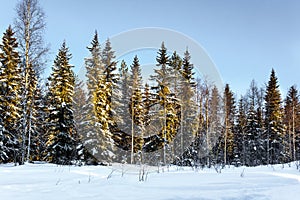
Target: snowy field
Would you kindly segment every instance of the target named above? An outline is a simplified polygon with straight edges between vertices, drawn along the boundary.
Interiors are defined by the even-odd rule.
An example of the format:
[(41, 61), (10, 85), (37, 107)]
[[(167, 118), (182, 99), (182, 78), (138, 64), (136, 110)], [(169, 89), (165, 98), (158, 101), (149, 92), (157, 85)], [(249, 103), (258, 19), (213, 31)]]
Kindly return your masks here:
[(266, 166), (251, 168), (242, 167), (238, 168), (232, 167), (224, 169), (221, 173), (217, 173), (214, 169), (193, 170), (190, 168), (182, 168), (172, 167), (169, 169), (160, 169), (161, 173), (157, 173), (157, 168), (148, 169), (147, 181), (141, 182), (138, 181), (139, 177), (137, 169), (131, 169), (135, 166), (126, 166), (123, 174), (120, 166), (107, 167), (99, 166), (85, 166), (81, 167), (69, 166), (60, 166), (49, 164), (27, 164), (23, 166), (0, 165), (0, 200), (16, 200), (20, 199), (37, 200), (46, 200), (51, 199), (60, 200), (102, 200), (116, 199), (129, 200), (137, 199), (150, 200), (155, 200), (162, 199), (169, 200), (174, 199), (178, 200), (203, 199), (248, 199), (300, 199), (300, 172), (296, 170), (295, 164), (286, 165)]

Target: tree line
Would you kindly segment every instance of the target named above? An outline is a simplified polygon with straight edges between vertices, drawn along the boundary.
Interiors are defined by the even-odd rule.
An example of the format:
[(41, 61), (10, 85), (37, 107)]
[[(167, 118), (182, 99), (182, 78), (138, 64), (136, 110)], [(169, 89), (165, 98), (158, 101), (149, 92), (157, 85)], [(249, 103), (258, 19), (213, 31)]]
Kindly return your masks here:
[(44, 86), (40, 77), (46, 64), (45, 59), (49, 49), (43, 40), (43, 32), (45, 28), (44, 13), (37, 0), (24, 0), (17, 4), (17, 15), (14, 28), (9, 26), (3, 35), (0, 50), (0, 163), (12, 162), (22, 164), (27, 161), (44, 161), (60, 164), (104, 164), (114, 162), (137, 164), (165, 165), (172, 164), (192, 166), (239, 165), (251, 166), (282, 163), (300, 160), (300, 119), (298, 90), (295, 85), (290, 88), (286, 97), (282, 99), (276, 74), (273, 68), (266, 87), (259, 88), (253, 80), (246, 94), (237, 98), (227, 83), (221, 92), (214, 84), (195, 76), (190, 54), (187, 49), (182, 57), (175, 52), (169, 54), (164, 42), (157, 53), (155, 69), (148, 82), (144, 84), (138, 56), (135, 56), (130, 67), (124, 60), (117, 61), (108, 38), (102, 50), (97, 31), (87, 49), (89, 56), (85, 58), (86, 81), (79, 80), (73, 71), (73, 66), (70, 62), (72, 55), (64, 40), (52, 65), (52, 71)]

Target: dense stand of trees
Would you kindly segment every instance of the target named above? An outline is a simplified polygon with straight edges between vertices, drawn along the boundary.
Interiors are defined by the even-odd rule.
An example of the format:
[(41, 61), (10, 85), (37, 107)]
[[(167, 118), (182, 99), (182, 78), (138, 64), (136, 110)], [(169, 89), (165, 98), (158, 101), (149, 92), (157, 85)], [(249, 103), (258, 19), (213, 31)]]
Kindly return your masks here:
[(228, 83), (221, 92), (216, 86), (195, 76), (190, 53), (187, 49), (182, 57), (175, 52), (169, 55), (164, 42), (158, 51), (156, 59), (156, 67), (148, 83), (143, 83), (138, 55), (133, 58), (132, 64), (128, 66), (125, 61), (117, 61), (108, 38), (102, 51), (96, 31), (88, 49), (89, 55), (85, 60), (86, 74), (87, 81), (83, 82), (76, 77), (72, 69), (71, 54), (65, 41), (62, 44), (52, 66), (52, 71), (44, 87), (41, 83), (40, 75), (45, 67), (44, 57), (48, 51), (43, 42), (43, 31), (45, 27), (44, 14), (37, 0), (23, 0), (17, 6), (17, 16), (14, 29), (10, 25), (3, 34), (0, 46), (0, 163), (12, 162), (22, 164), (26, 161), (44, 161), (60, 164), (74, 164), (79, 163), (94, 164), (116, 162), (138, 163), (160, 165), (172, 164), (193, 166), (240, 165), (253, 166), (265, 164), (283, 163), (300, 160), (300, 108), (299, 95), (296, 86), (291, 86), (285, 98), (281, 97), (278, 80), (274, 68), (265, 87), (259, 88), (255, 81), (251, 82), (248, 92), (243, 96), (237, 98)]

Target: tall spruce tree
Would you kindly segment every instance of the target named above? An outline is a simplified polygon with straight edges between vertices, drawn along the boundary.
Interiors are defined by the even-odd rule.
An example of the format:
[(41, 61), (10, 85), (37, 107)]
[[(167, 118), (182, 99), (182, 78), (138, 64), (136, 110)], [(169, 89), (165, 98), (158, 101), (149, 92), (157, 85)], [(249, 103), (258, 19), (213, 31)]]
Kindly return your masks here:
[(75, 129), (77, 138), (75, 138), (78, 143), (77, 150), (79, 151), (78, 154), (78, 160), (84, 160), (89, 163), (89, 158), (90, 152), (87, 152), (87, 148), (84, 147), (84, 138), (86, 135), (86, 131), (88, 127), (89, 123), (88, 119), (87, 104), (86, 93), (83, 87), (84, 87), (83, 81), (81, 81), (76, 75), (75, 80), (74, 92), (73, 101), (73, 109), (74, 117)]
[(87, 124), (84, 131), (82, 134), (84, 137), (84, 144), (89, 151), (89, 153), (93, 159), (89, 160), (88, 163), (96, 163), (103, 159), (102, 153), (105, 149), (104, 144), (100, 141), (104, 141), (103, 136), (100, 129), (99, 124), (94, 111), (95, 107), (94, 102), (94, 94), (96, 90), (97, 86), (99, 82), (103, 76), (104, 70), (104, 65), (102, 61), (102, 53), (98, 37), (97, 31), (96, 30), (90, 47), (87, 47), (90, 53), (89, 57), (85, 58), (85, 62), (87, 82), (86, 81), (87, 89), (87, 104), (85, 107), (87, 115)]
[(74, 74), (72, 70), (73, 66), (69, 63), (71, 56), (65, 42), (64, 41), (57, 55), (52, 68), (52, 72), (49, 78), (50, 85), (49, 86), (49, 95), (50, 101), (48, 107), (48, 128), (47, 135), (48, 133), (47, 149), (48, 153), (47, 156), (47, 160), (50, 162), (60, 164), (70, 164), (77, 159), (78, 154), (77, 149), (78, 144), (74, 121), (73, 108), (73, 100), (75, 80)]
[[(169, 62), (170, 68), (170, 87), (171, 91), (175, 94), (177, 98), (179, 97), (180, 89), (180, 83), (181, 83), (183, 79), (182, 74), (182, 62), (183, 62), (181, 58), (177, 53), (178, 52), (174, 51), (170, 59), (170, 64)], [(171, 143), (173, 161), (175, 158), (173, 157), (181, 157), (184, 151), (184, 147), (183, 142), (184, 141), (183, 136), (183, 130), (181, 127), (180, 130), (178, 132), (177, 136), (174, 140), (173, 143)]]
[(107, 111), (108, 113), (106, 121), (108, 122), (109, 134), (108, 133), (109, 138), (107, 138), (106, 149), (111, 153), (109, 154), (111, 158), (107, 158), (112, 161), (112, 157), (115, 158), (116, 156), (114, 155), (115, 149), (111, 140), (111, 136), (115, 129), (117, 129), (117, 125), (116, 121), (118, 121), (120, 116), (116, 116), (117, 110), (119, 106), (119, 100), (120, 98), (119, 93), (119, 89), (117, 83), (119, 79), (119, 75), (117, 71), (117, 63), (115, 60), (115, 53), (111, 47), (111, 43), (109, 39), (107, 39), (104, 48), (102, 52), (102, 61), (104, 65), (104, 79), (106, 86), (105, 84), (106, 105), (108, 109)]
[(20, 83), (22, 78), (21, 75), (21, 68), (19, 67), (20, 59), (19, 55), (17, 51), (18, 44), (15, 37), (10, 25), (3, 35), (2, 39), (2, 43), (0, 46), (0, 109), (0, 124), (1, 128), (0, 139), (0, 162), (21, 162), (20, 155), (20, 145), (19, 141), (23, 141), (26, 140), (19, 135), (19, 127), (18, 125), (20, 121), (21, 102), (21, 98)]
[(37, 83), (36, 87), (35, 92), (32, 97), (33, 100), (32, 105), (34, 108), (34, 112), (32, 112), (31, 126), (30, 126), (32, 131), (31, 132), (30, 139), (31, 141), (27, 143), (29, 147), (28, 146), (27, 153), (27, 160), (30, 161), (39, 161), (43, 160), (47, 140), (45, 136), (46, 136), (46, 112), (45, 107), (46, 109), (45, 97), (43, 89), (41, 85)]
[(115, 53), (113, 50), (109, 39), (107, 39), (105, 45), (105, 46), (102, 52), (102, 59), (104, 66), (104, 70), (105, 80), (107, 84), (109, 90), (107, 95), (109, 95), (108, 98), (108, 102), (110, 105), (111, 109), (109, 112), (109, 117), (112, 118), (115, 113), (116, 107), (118, 107), (113, 104), (113, 102), (116, 103), (119, 98), (117, 90), (118, 90), (117, 83), (119, 79), (117, 71), (117, 66), (116, 68), (117, 62), (113, 59), (115, 59)]
[(234, 156), (233, 160), (235, 165), (238, 166), (242, 164), (243, 165), (245, 165), (246, 155), (245, 145), (246, 141), (245, 136), (246, 118), (246, 102), (244, 97), (242, 96), (241, 96), (238, 102), (238, 107), (236, 115), (236, 123), (234, 127)]
[(274, 164), (283, 162), (285, 157), (284, 152), (284, 140), (283, 142), (284, 135), (284, 131), (282, 121), (281, 95), (280, 94), (278, 81), (275, 73), (274, 69), (272, 69), (270, 77), (268, 84), (266, 88), (265, 101), (265, 120), (264, 118), (265, 131), (263, 135), (266, 150), (265, 161), (268, 164)]
[(179, 93), (179, 85), (182, 80), (182, 69), (183, 61), (179, 55), (174, 51), (170, 59), (170, 63), (169, 63), (171, 68), (170, 73), (171, 73), (170, 75), (172, 79), (171, 80), (171, 85), (170, 87), (177, 96)]
[(224, 164), (229, 164), (233, 161), (234, 155), (234, 135), (233, 130), (234, 126), (235, 106), (235, 102), (234, 95), (229, 86), (229, 84), (226, 84), (225, 87), (223, 99), (224, 101), (224, 129), (223, 148)]
[(102, 162), (111, 162), (114, 157), (114, 155), (112, 149), (112, 143), (110, 139), (112, 138), (112, 134), (110, 130), (110, 129), (114, 124), (113, 118), (111, 116), (111, 110), (112, 112), (111, 104), (111, 100), (108, 98), (112, 96), (111, 84), (107, 83), (106, 80), (104, 73), (97, 82), (97, 86), (94, 92), (93, 97), (94, 111), (97, 121), (96, 126), (99, 127), (100, 133), (100, 138), (101, 138), (99, 147), (100, 149), (100, 157), (99, 157)]
[(131, 78), (129, 73), (129, 69), (124, 60), (122, 60), (119, 72), (120, 79), (118, 83), (118, 87), (120, 91), (120, 95), (119, 104), (117, 111), (117, 115), (119, 116), (119, 120), (118, 124), (121, 131), (122, 130), (127, 133), (130, 133), (130, 127), (129, 125), (131, 120), (129, 119), (128, 115), (129, 111), (129, 107), (130, 103), (129, 104), (130, 98), (130, 86)]
[(143, 133), (144, 125), (143, 127), (144, 117), (143, 119), (144, 115), (143, 108), (144, 110), (142, 99), (142, 81), (141, 70), (138, 58), (136, 55), (131, 66), (131, 90), (129, 106), (129, 110), (131, 115), (131, 164), (135, 163), (134, 162), (134, 136), (139, 135), (137, 136), (143, 137)]
[(167, 150), (167, 116), (166, 118), (167, 112), (166, 108), (167, 100), (167, 96), (170, 95), (169, 82), (169, 72), (168, 68), (169, 62), (169, 57), (167, 54), (167, 49), (164, 44), (164, 42), (162, 42), (161, 47), (158, 52), (158, 56), (156, 58), (157, 64), (155, 65), (160, 67), (160, 69), (155, 69), (155, 75), (151, 75), (151, 80), (153, 80), (157, 82), (157, 86), (152, 88), (156, 90), (157, 99), (159, 100), (159, 104), (163, 106), (162, 107), (159, 113), (159, 117), (158, 118), (159, 122), (157, 123), (161, 124), (162, 130), (161, 138), (159, 139), (163, 141), (163, 150), (161, 153), (162, 157), (162, 161), (161, 161), (165, 166), (167, 162), (166, 158)]
[(170, 86), (171, 85), (170, 80), (171, 78), (170, 73), (171, 69), (169, 65), (170, 62), (169, 57), (167, 54), (167, 49), (163, 42), (158, 52), (158, 55), (156, 59), (157, 63), (156, 65), (160, 67), (159, 69), (155, 69), (155, 75), (151, 75), (151, 80), (155, 81), (157, 85), (151, 88), (155, 91), (155, 96), (157, 108), (157, 117), (155, 123), (160, 124), (160, 132), (157, 134), (158, 138), (156, 146), (162, 147), (162, 153), (161, 151), (162, 158), (161, 162), (165, 165), (170, 162), (171, 154), (170, 147), (169, 145), (176, 135), (177, 134), (177, 130), (179, 126), (179, 120), (180, 116), (178, 116), (179, 110), (180, 108), (178, 100), (175, 98), (175, 94), (171, 91)]
[(195, 128), (197, 112), (195, 98), (194, 100), (195, 94), (194, 90), (196, 86), (196, 82), (195, 84), (194, 79), (193, 65), (190, 60), (191, 60), (191, 57), (189, 52), (187, 48), (184, 54), (182, 65), (181, 74), (182, 72), (182, 77), (179, 88), (180, 91), (178, 96), (181, 102), (181, 117), (180, 128), (181, 148), (185, 147), (190, 145), (195, 135), (196, 126)]
[(252, 80), (249, 88), (245, 96), (246, 100), (245, 104), (246, 110), (246, 115), (245, 140), (245, 145), (244, 147), (245, 153), (244, 157), (245, 165), (250, 166), (255, 166), (261, 164), (263, 159), (264, 153), (264, 143), (262, 138), (262, 134), (264, 129), (263, 120), (263, 89), (258, 89), (256, 81)]
[(76, 130), (81, 136), (85, 134), (85, 131), (87, 127), (88, 122), (87, 119), (87, 115), (88, 115), (86, 107), (87, 103), (86, 102), (86, 93), (83, 87), (83, 83), (76, 75), (75, 80), (74, 92), (73, 101), (74, 118)]
[(221, 98), (217, 87), (214, 85), (212, 89), (211, 94), (209, 101), (209, 128), (208, 132), (209, 134), (208, 141), (209, 139), (208, 144), (207, 146), (209, 155), (208, 156), (208, 160), (207, 164), (209, 168), (210, 167), (212, 163), (216, 163), (217, 159), (217, 155), (213, 151), (217, 145), (217, 141), (220, 136), (222, 131), (221, 114)]
[(247, 112), (247, 117), (245, 129), (244, 146), (243, 150), (244, 150), (243, 156), (244, 164), (247, 166), (255, 166), (260, 164), (262, 159), (263, 146), (261, 138), (262, 130), (261, 124), (259, 122), (259, 118), (256, 108), (255, 110), (254, 104), (251, 103), (249, 108)]

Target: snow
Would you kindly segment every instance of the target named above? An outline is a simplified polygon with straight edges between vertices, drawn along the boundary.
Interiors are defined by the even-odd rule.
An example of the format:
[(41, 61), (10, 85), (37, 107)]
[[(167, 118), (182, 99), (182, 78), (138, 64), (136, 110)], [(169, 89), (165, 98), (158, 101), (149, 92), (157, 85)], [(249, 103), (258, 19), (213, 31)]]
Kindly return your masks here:
[(140, 167), (131, 165), (121, 166), (119, 163), (109, 167), (99, 166), (84, 166), (80, 167), (72, 166), (61, 166), (49, 164), (27, 164), (16, 167), (12, 165), (0, 165), (0, 198), (17, 200), (22, 199), (38, 200), (42, 199), (71, 200), (87, 199), (91, 200), (106, 199), (120, 199), (124, 200), (131, 199), (155, 200), (166, 199), (232, 199), (295, 199), (299, 198), (300, 192), (300, 173), (296, 168), (295, 164), (286, 165), (262, 166), (250, 168), (246, 167), (227, 167), (218, 174), (214, 168), (194, 170), (190, 168), (180, 168), (175, 166), (168, 168), (159, 168), (160, 173), (157, 173), (158, 167), (146, 167), (145, 169), (148, 173), (146, 181), (142, 182), (138, 180)]

